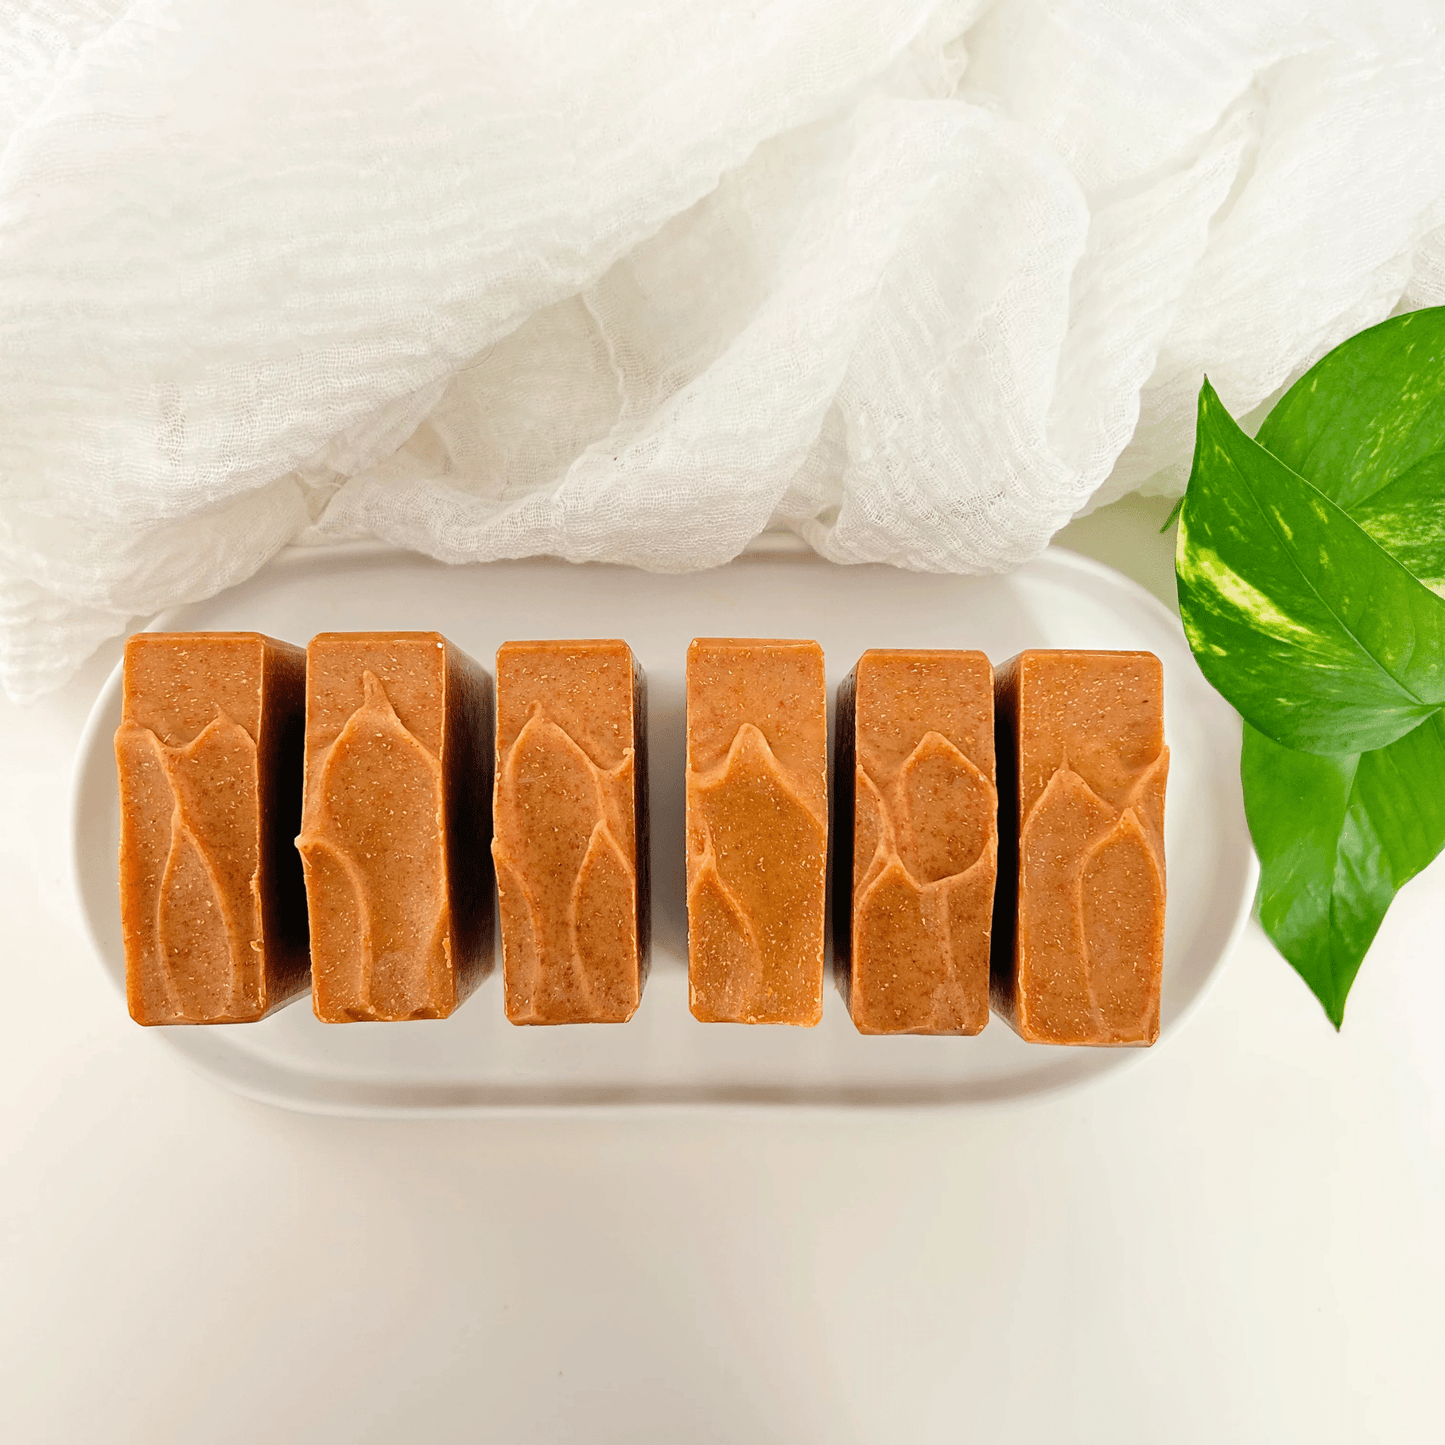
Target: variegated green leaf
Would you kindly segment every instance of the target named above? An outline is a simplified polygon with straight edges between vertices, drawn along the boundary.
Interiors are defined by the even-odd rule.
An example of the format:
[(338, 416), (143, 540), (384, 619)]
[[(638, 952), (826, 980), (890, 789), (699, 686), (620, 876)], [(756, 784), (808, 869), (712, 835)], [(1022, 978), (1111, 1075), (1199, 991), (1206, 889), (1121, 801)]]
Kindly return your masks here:
[(1366, 531), (1421, 581), (1437, 589), (1445, 586), (1445, 306), (1414, 311), (1378, 324), (1334, 349), (1299, 380), (1272, 409), (1255, 440), (1341, 505)]
[(1181, 615), (1192, 649), (1207, 678), (1257, 730), (1284, 746), (1319, 753), (1363, 752), (1384, 747), (1414, 728), (1445, 702), (1445, 601), (1426, 588), (1326, 494), (1243, 433), (1206, 380), (1200, 395), (1194, 464), (1180, 519), (1176, 561)]
[(1445, 588), (1445, 451), (1428, 455), (1351, 509), (1351, 515), (1377, 542), (1421, 581), (1438, 592)]
[(1426, 459), (1445, 451), (1445, 307), (1433, 307), (1391, 318), (1362, 332), (1331, 351), (1287, 391), (1271, 411), (1255, 437), (1259, 444), (1363, 522), (1359, 507)]
[(1271, 939), (1312, 989), (1337, 1029), (1342, 1022), (1346, 997), (1395, 893), (1445, 847), (1445, 717), (1438, 713), (1404, 737), (1377, 751), (1332, 757), (1286, 750), (1245, 724), (1241, 767), (1247, 817), (1261, 865), (1259, 917)]
[[(1242, 760), (1246, 810), (1261, 866), (1259, 917), (1273, 941), (1306, 980), (1338, 1028), (1357, 971), (1397, 890), (1445, 847), (1445, 712), (1429, 709), (1435, 694), (1431, 661), (1441, 658), (1436, 613), (1421, 597), (1427, 585), (1445, 589), (1445, 307), (1391, 319), (1337, 347), (1288, 391), (1263, 424), (1256, 440), (1267, 461), (1241, 444), (1207, 383), (1182, 533), (1194, 528), (1178, 554), (1181, 603), (1201, 667), (1261, 731), (1246, 724)], [(1330, 615), (1318, 638), (1291, 661), (1291, 623), (1319, 628), (1318, 603)], [(1305, 585), (1304, 608), (1280, 559), (1287, 554)], [(1351, 645), (1379, 669), (1350, 676)], [(1295, 696), (1295, 710), (1268, 704), (1270, 674), (1278, 693)], [(1373, 688), (1379, 711), (1375, 729), (1360, 723)], [(1398, 566), (1393, 572), (1361, 542), (1361, 532)], [(1319, 526), (1297, 526), (1301, 498)], [(1244, 635), (1252, 612), (1257, 625), (1253, 651)], [(1309, 669), (1322, 662), (1321, 677), (1301, 676), (1300, 661)], [(1400, 581), (1401, 569), (1422, 584), (1415, 590)], [(1258, 547), (1245, 545), (1251, 525), (1258, 529)]]

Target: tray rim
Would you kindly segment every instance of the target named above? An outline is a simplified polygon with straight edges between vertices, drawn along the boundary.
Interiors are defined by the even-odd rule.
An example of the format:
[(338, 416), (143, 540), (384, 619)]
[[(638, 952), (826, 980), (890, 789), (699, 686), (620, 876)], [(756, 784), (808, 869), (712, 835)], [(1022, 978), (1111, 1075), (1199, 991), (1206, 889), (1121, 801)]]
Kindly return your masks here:
[[(191, 1070), (235, 1095), (275, 1108), (319, 1117), (380, 1119), (601, 1118), (729, 1112), (782, 1112), (850, 1116), (862, 1111), (874, 1113), (941, 1112), (1028, 1107), (1132, 1071), (1154, 1051), (1147, 1047), (1109, 1050), (1119, 1062), (1081, 1078), (1059, 1078), (1024, 1092), (956, 1099), (879, 1097), (833, 1099), (768, 1097), (763, 1089), (753, 1095), (719, 1086), (716, 1097), (623, 1100), (618, 1098), (566, 1101), (408, 1104), (304, 1098), (247, 1077), (246, 1067), (220, 1067), (214, 1057), (190, 1047), (197, 1025), (147, 1028), (176, 1052)], [(108, 959), (87, 902), (81, 832), (87, 764), (93, 762), (99, 734), (108, 730), (111, 705), (118, 699), (123, 675), (123, 657), (99, 686), (78, 740), (70, 774), (67, 818), (70, 883), (82, 930), (95, 960), (123, 1005), (126, 1001), (123, 974)], [(488, 567), (491, 561), (451, 563), (383, 541), (366, 539), (314, 546), (287, 544), (249, 580), (272, 568), (288, 570), (324, 560), (408, 560), (440, 566)], [(1253, 848), (1247, 850), (1241, 894), (1215, 962), (1199, 988), (1174, 1017), (1164, 1041), (1181, 1031), (1218, 984), (1253, 916), (1260, 872)], [(1082, 573), (1122, 588), (1181, 637), (1180, 619), (1145, 587), (1117, 569), (1071, 549), (1052, 544), (1022, 565)], [(763, 532), (733, 560), (776, 557), (832, 568), (844, 566), (820, 555), (795, 533)], [(197, 599), (160, 612), (136, 631), (166, 631), (172, 617), (206, 599)], [(556, 556), (497, 560), (542, 561), (563, 565), (617, 566), (604, 562), (575, 564)], [(248, 1057), (238, 1053), (231, 1062), (246, 1066)], [(266, 1072), (283, 1074), (283, 1066), (271, 1063)], [(303, 1006), (303, 997), (287, 1007)]]

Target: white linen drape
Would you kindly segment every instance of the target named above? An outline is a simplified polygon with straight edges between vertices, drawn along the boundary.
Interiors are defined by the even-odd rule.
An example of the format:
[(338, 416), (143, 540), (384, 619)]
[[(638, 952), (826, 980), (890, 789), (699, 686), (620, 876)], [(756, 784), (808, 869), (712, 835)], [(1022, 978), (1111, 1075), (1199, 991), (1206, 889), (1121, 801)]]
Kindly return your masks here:
[(768, 524), (792, 526), (832, 559), (973, 572), (1017, 565), (1081, 508), (1135, 487), (1177, 491), (1187, 473), (1195, 393), (1205, 370), (1236, 412), (1253, 409), (1337, 341), (1399, 307), (1445, 301), (1445, 37), (1437, 4), (1252, 0), (772, 0), (531, 0), (342, 0), (0, 0), (0, 682), (19, 699), (57, 684), (132, 616), (206, 596), (249, 575), (283, 544), (377, 536), (454, 561), (546, 553), (678, 571), (723, 562)]

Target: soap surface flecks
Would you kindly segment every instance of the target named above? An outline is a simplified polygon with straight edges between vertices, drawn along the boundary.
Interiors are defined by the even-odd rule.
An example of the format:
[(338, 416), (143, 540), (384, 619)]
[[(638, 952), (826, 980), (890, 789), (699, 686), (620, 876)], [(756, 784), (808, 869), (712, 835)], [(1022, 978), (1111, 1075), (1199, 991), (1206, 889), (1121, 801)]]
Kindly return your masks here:
[(490, 697), (485, 673), (435, 633), (321, 634), (308, 649), (305, 808), (296, 845), (304, 862), (310, 915), (314, 1010), (327, 1023), (444, 1018), (465, 998), (490, 963), (490, 928), (480, 931), (481, 889), (491, 870), (472, 813), (483, 790)]
[(974, 1034), (987, 1025), (990, 941), (997, 856), (997, 798), (994, 781), (992, 669), (982, 652), (873, 650), (865, 654), (839, 692), (839, 802), (838, 916), (834, 934), (839, 980), (856, 1026), (864, 1033)]
[(516, 1024), (623, 1022), (632, 1017), (640, 1002), (647, 969), (648, 921), (645, 782), (645, 706), (642, 674), (626, 644), (619, 640), (519, 642), (504, 644), (497, 657), (498, 716), (493, 848), (500, 899), (507, 1015)]
[[(1000, 756), (1008, 752), (1009, 889), (997, 917), (992, 986), (994, 1008), (1029, 1041), (1100, 1045), (1148, 1045), (1158, 1038), (1165, 920), (1164, 809), (1169, 753), (1164, 741), (1162, 667), (1150, 653), (1026, 651), (1000, 669), (998, 691)], [(1006, 921), (1003, 904), (1017, 911)]]
[(306, 863), (313, 918), (313, 969), (323, 1007), (355, 1018), (443, 1017), (449, 1003), (449, 907), (444, 880), (442, 775), (439, 758), (400, 722), (380, 680), (369, 670), (362, 671), (364, 699), (318, 762), (318, 774), (297, 844)]
[(141, 634), (132, 637), (125, 652), (123, 721), (114, 738), (121, 807), (120, 894), (130, 1013), (141, 1024), (252, 1022), (305, 989), (306, 931), (299, 868), (289, 845), (299, 802), (304, 653), (283, 643), (249, 633)]
[(822, 650), (813, 642), (699, 638), (688, 652), (686, 809), (690, 1005), (695, 1018), (710, 1022), (814, 1024), (821, 1018), (828, 821), (826, 787), (826, 698)]

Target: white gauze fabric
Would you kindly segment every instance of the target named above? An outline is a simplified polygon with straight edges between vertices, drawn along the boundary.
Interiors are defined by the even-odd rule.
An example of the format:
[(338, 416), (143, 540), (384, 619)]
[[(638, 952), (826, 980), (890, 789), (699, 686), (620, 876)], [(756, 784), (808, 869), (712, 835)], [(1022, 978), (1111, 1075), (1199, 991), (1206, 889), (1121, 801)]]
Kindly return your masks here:
[(1431, 0), (1299, 5), (1292, 0), (625, 0), (475, 4), (472, 0), (0, 0), (0, 681), (18, 699), (55, 685), (129, 619), (209, 595), (251, 574), (284, 544), (376, 537), (453, 561), (547, 554), (678, 571), (723, 563), (768, 525), (792, 527), (828, 558), (965, 572), (1017, 566), (1081, 509), (1136, 487), (1177, 492), (1187, 474), (1195, 395), (1205, 370), (1237, 414), (1255, 410), (1334, 343), (1397, 308), (1445, 301), (1445, 37)]

